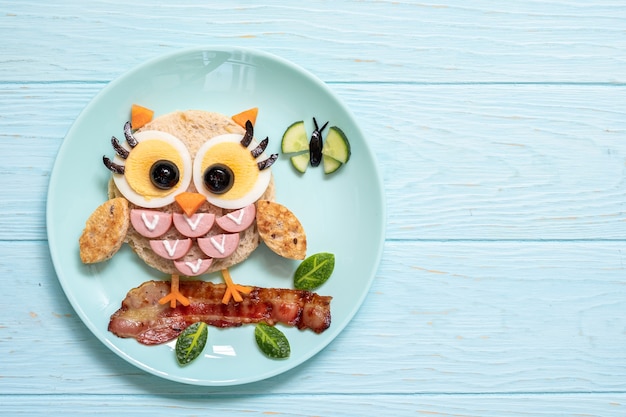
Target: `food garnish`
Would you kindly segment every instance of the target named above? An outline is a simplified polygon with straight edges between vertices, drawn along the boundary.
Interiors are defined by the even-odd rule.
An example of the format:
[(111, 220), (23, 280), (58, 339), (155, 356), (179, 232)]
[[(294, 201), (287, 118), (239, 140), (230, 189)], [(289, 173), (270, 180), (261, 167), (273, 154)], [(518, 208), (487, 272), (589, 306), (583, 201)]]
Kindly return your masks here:
[(233, 298), (235, 302), (239, 303), (243, 301), (243, 296), (239, 293), (248, 294), (251, 292), (253, 288), (249, 286), (243, 286), (238, 284), (234, 284), (230, 275), (228, 269), (222, 269), (222, 275), (224, 280), (227, 284), (227, 288), (222, 299), (222, 304), (228, 305), (231, 297)]
[(242, 127), (246, 128), (245, 127), (246, 121), (250, 121), (254, 126), (255, 124), (258, 113), (258, 107), (254, 107), (234, 115), (231, 117), (233, 121)]
[(125, 198), (113, 198), (100, 205), (87, 220), (85, 228), (79, 240), (79, 249), (82, 262), (89, 264), (101, 262), (110, 258), (117, 252), (123, 243), (130, 224), (130, 212), (128, 202)]
[(348, 139), (344, 132), (337, 126), (331, 126), (325, 140), (322, 139), (322, 133), (328, 124), (328, 121), (320, 128), (315, 118), (313, 118), (315, 128), (309, 141), (303, 121), (298, 121), (293, 123), (288, 127), (283, 135), (281, 146), (282, 152), (286, 154), (295, 154), (290, 157), (291, 163), (298, 172), (304, 173), (309, 165), (316, 167), (322, 162), (325, 175), (335, 172), (349, 160), (351, 152)]
[(259, 200), (257, 203), (257, 225), (259, 234), (266, 245), (274, 252), (283, 257), (290, 259), (297, 259), (301, 260), (305, 258), (307, 244), (306, 235), (303, 227), (297, 217), (288, 209), (283, 205), (267, 200)]
[(164, 160), (158, 160), (150, 167), (150, 180), (155, 187), (162, 190), (168, 190), (174, 187), (179, 182), (180, 178), (178, 167), (170, 161)]
[(313, 290), (319, 287), (326, 282), (334, 270), (335, 258), (334, 254), (323, 252), (312, 255), (303, 261), (296, 270), (294, 276), (294, 288), (301, 290)]
[(281, 149), (283, 153), (296, 153), (309, 150), (309, 145), (306, 130), (304, 125), (304, 121), (297, 121), (290, 125), (283, 134), (281, 145)]
[(175, 347), (175, 351), (177, 360), (180, 365), (186, 365), (198, 357), (202, 352), (206, 344), (208, 336), (208, 330), (207, 325), (203, 322), (196, 322), (185, 329), (178, 338)]
[(191, 217), (206, 200), (203, 196), (197, 193), (184, 192), (175, 196), (175, 200), (188, 217)]
[(307, 152), (302, 154), (296, 155), (291, 157), (290, 160), (292, 164), (297, 171), (301, 173), (304, 173), (308, 167), (310, 160), (309, 152)]
[(322, 162), (323, 160), (323, 167), (325, 174), (329, 174), (334, 172), (342, 166), (343, 164), (337, 160), (333, 158), (326, 155), (323, 155)]
[(131, 124), (133, 129), (139, 129), (152, 120), (154, 115), (154, 111), (150, 109), (137, 104), (132, 104), (131, 109)]
[(280, 330), (273, 326), (270, 326), (263, 322), (256, 324), (254, 335), (258, 346), (263, 353), (267, 356), (274, 359), (283, 359), (290, 356), (290, 347), (289, 342), (285, 335)]
[(310, 160), (311, 166), (315, 167), (319, 165), (321, 161), (322, 157), (322, 150), (323, 144), (322, 133), (328, 124), (328, 121), (320, 128), (317, 123), (316, 119), (313, 118), (315, 128), (311, 136), (309, 144)]
[(351, 154), (351, 150), (349, 142), (344, 132), (337, 126), (330, 127), (322, 151), (324, 159), (324, 170), (326, 174), (336, 171), (339, 167), (348, 162)]
[(306, 130), (304, 125), (304, 121), (297, 121), (290, 125), (283, 134), (281, 145), (281, 151), (286, 154), (297, 153), (299, 154), (291, 157), (291, 163), (299, 172), (304, 173), (309, 165), (310, 159), (309, 144)]

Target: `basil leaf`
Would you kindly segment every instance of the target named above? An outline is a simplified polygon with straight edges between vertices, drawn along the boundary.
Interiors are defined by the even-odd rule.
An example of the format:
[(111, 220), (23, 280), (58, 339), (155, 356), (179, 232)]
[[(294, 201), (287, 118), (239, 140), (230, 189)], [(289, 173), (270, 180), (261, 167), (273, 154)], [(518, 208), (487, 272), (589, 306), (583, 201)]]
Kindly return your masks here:
[(262, 352), (267, 356), (271, 358), (281, 359), (289, 357), (290, 353), (290, 347), (289, 342), (285, 335), (280, 330), (273, 326), (269, 326), (268, 324), (261, 322), (256, 325), (254, 334), (257, 344)]
[(327, 281), (334, 269), (335, 259), (334, 255), (330, 253), (319, 253), (311, 256), (304, 260), (295, 271), (294, 280), (294, 285), (296, 289), (303, 290), (313, 290), (317, 288)]
[(192, 361), (200, 355), (206, 344), (208, 335), (208, 331), (207, 324), (203, 322), (196, 322), (185, 329), (179, 336), (176, 343), (175, 350), (177, 360), (180, 365), (185, 365)]

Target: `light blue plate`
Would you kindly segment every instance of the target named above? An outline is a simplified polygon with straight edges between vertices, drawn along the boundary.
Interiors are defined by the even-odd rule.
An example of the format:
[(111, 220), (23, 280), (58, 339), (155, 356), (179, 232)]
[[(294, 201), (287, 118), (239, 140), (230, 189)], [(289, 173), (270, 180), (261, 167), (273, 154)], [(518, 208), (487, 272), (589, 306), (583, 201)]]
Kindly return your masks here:
[[(50, 250), (59, 281), (76, 312), (93, 334), (118, 355), (139, 368), (164, 378), (190, 384), (219, 386), (249, 383), (280, 374), (306, 361), (325, 347), (345, 328), (362, 303), (374, 278), (382, 254), (385, 220), (382, 184), (374, 157), (360, 128), (350, 112), (324, 83), (302, 69), (278, 57), (258, 51), (217, 47), (185, 50), (147, 62), (106, 86), (83, 111), (69, 131), (59, 152), (50, 181), (47, 206), (47, 225)], [(147, 280), (169, 278), (145, 265), (126, 244), (110, 261), (88, 267), (81, 263), (78, 253), (78, 240), (89, 214), (107, 199), (107, 183), (111, 175), (101, 162), (102, 155), (114, 156), (109, 140), (112, 135), (121, 136), (133, 102), (154, 109), (156, 116), (177, 110), (200, 109), (232, 115), (254, 106), (260, 108), (254, 136), (270, 137), (269, 153), (278, 153), (283, 132), (294, 121), (305, 120), (308, 132), (312, 132), (313, 118), (342, 128), (350, 140), (352, 151), (351, 160), (336, 173), (325, 177), (322, 167), (310, 168), (303, 176), (295, 172), (287, 156), (281, 156), (272, 169), (275, 177), (277, 202), (289, 207), (301, 221), (307, 233), (308, 255), (324, 251), (336, 254), (334, 275), (316, 292), (331, 296), (332, 326), (322, 334), (279, 326), (291, 343), (291, 356), (285, 360), (268, 360), (258, 349), (253, 337), (254, 326), (226, 329), (211, 328), (203, 356), (184, 367), (178, 366), (171, 344), (147, 347), (131, 339), (118, 338), (107, 330), (110, 315), (118, 309), (127, 292)], [(299, 262), (281, 259), (262, 245), (249, 259), (230, 270), (237, 283), (271, 287), (293, 288), (292, 276)], [(219, 275), (211, 274), (204, 279), (221, 282)]]

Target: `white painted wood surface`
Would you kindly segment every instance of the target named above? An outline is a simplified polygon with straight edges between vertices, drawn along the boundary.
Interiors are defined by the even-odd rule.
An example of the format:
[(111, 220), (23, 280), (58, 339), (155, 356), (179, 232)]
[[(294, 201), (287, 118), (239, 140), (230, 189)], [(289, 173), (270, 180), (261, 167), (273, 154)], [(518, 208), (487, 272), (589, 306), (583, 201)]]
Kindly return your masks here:
[[(438, 3), (377, 1), (233, 2), (83, 1), (0, 1), (0, 171), (4, 193), (0, 203), (0, 271), (4, 298), (0, 298), (0, 415), (200, 415), (243, 416), (271, 414), (301, 416), (410, 415), (491, 416), (626, 415), (626, 279), (625, 275), (626, 61), (626, 7), (622, 1), (443, 1)], [(45, 198), (50, 170), (65, 133), (81, 110), (106, 83), (145, 60), (186, 46), (231, 45), (254, 47), (283, 56), (324, 79), (353, 111), (377, 154), (387, 193), (388, 221), (384, 257), (368, 297), (352, 323), (326, 350), (292, 371), (264, 382), (229, 388), (192, 387), (155, 378), (124, 362), (97, 341), (78, 319), (61, 290), (49, 258), (45, 226)]]

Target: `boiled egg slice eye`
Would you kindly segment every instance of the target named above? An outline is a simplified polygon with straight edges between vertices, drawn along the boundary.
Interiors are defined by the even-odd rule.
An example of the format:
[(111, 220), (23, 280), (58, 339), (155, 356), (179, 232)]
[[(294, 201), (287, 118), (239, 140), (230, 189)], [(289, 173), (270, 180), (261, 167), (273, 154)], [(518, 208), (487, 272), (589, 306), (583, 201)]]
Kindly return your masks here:
[(204, 143), (198, 151), (195, 158), (193, 168), (194, 173), (193, 178), (196, 189), (207, 197), (208, 202), (216, 206), (226, 209), (238, 209), (246, 206), (258, 200), (265, 193), (271, 178), (271, 173), (270, 169), (260, 170), (257, 159), (264, 159), (265, 155), (261, 155), (256, 158), (251, 154), (251, 150), (257, 146), (254, 140), (247, 148), (241, 144), (242, 135), (236, 134), (225, 134), (213, 138)]
[(176, 137), (165, 132), (157, 131), (144, 131), (133, 134), (138, 144), (129, 151), (129, 156), (123, 161), (124, 167), (124, 175), (114, 175), (114, 181), (120, 191), (129, 201), (138, 206), (148, 208), (158, 208), (173, 203), (175, 196), (187, 190), (192, 178), (192, 164), (190, 155), (184, 144)]

